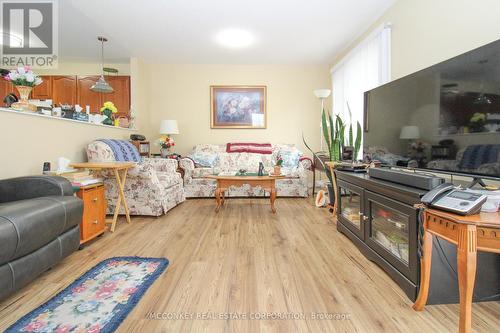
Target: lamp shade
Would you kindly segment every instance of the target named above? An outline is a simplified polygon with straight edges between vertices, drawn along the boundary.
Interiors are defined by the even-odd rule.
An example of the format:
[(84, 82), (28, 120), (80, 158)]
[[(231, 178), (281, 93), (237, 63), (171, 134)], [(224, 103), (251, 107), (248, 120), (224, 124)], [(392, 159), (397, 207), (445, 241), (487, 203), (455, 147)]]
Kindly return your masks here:
[(176, 120), (162, 120), (160, 126), (160, 134), (164, 134), (168, 135), (173, 134), (179, 134), (178, 125)]
[(331, 95), (331, 90), (329, 89), (317, 89), (313, 91), (314, 94), (317, 98), (322, 99), (326, 98)]
[(400, 135), (400, 139), (418, 139), (420, 138), (420, 134), (419, 127), (417, 126), (409, 125), (411, 126), (406, 126), (402, 127)]

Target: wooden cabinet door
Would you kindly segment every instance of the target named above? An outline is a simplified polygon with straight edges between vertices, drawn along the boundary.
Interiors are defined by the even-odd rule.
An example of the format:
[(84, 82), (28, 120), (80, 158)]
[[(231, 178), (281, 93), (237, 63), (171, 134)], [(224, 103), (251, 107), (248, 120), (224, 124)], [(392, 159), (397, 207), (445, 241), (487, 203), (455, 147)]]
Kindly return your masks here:
[(49, 76), (41, 76), (40, 78), (44, 81), (39, 85), (34, 87), (31, 94), (31, 98), (34, 99), (50, 99), (52, 96), (52, 84), (51, 77)]
[(19, 93), (12, 83), (9, 81), (0, 78), (0, 106), (5, 107), (7, 107), (6, 106), (3, 100), (8, 94), (12, 93), (17, 96), (18, 100), (19, 98)]
[(72, 105), (77, 104), (77, 81), (76, 76), (52, 76), (52, 97), (54, 105), (62, 103)]
[(99, 113), (102, 105), (101, 100), (101, 93), (94, 92), (89, 89), (96, 83), (100, 76), (78, 76), (78, 89), (77, 87), (78, 95), (77, 102), (85, 111), (85, 108), (88, 104), (90, 107), (90, 113)]
[(130, 112), (130, 76), (106, 76), (105, 78), (108, 83), (114, 89), (114, 93), (105, 94), (101, 94), (101, 106), (105, 101), (110, 101), (114, 103), (118, 110), (118, 115), (122, 116), (128, 116)]

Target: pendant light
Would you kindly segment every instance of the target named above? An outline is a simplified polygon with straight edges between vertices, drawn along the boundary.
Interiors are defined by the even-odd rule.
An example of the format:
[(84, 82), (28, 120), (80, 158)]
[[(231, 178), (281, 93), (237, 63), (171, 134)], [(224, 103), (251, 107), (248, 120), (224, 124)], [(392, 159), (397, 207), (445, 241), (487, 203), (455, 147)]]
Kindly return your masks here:
[(97, 38), (101, 43), (101, 75), (97, 82), (93, 85), (91, 86), (90, 90), (95, 92), (104, 93), (111, 93), (114, 91), (112, 87), (107, 83), (104, 77), (104, 42), (107, 42), (108, 40), (107, 38), (100, 36)]

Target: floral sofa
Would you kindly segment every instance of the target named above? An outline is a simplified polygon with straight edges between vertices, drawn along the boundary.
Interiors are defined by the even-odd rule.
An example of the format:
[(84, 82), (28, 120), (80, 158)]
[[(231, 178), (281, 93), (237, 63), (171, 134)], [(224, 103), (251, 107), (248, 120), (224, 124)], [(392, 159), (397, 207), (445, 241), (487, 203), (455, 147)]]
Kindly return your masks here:
[[(300, 197), (308, 197), (308, 172), (312, 166), (312, 161), (301, 153), (294, 145), (284, 144), (272, 145), (272, 154), (238, 152), (240, 153), (226, 153), (226, 145), (199, 144), (195, 146), (193, 150), (187, 157), (180, 160), (180, 166), (184, 171), (184, 189), (187, 197), (213, 197), (216, 187), (216, 180), (205, 178), (205, 176), (222, 172), (233, 172), (244, 168), (248, 172), (258, 172), (259, 162), (263, 163), (266, 172), (271, 171), (275, 165), (277, 157), (280, 156), (285, 160), (281, 171), (290, 178), (276, 180), (277, 196)], [(239, 197), (262, 196), (265, 194), (263, 189), (259, 187), (252, 188), (248, 185), (230, 187), (226, 196)]]
[[(185, 200), (182, 176), (177, 172), (178, 162), (172, 159), (164, 159), (144, 158), (133, 168), (129, 169), (124, 190), (129, 209), (131, 215), (146, 215), (159, 216), (163, 214)], [(112, 162), (116, 160), (114, 152), (105, 142), (97, 140), (91, 143), (87, 146), (87, 155), (89, 162)], [(108, 203), (107, 213), (111, 215), (114, 211), (116, 199), (118, 198), (118, 189), (114, 177), (112, 173), (102, 172), (106, 190), (106, 196)], [(124, 214), (123, 205), (120, 212)]]

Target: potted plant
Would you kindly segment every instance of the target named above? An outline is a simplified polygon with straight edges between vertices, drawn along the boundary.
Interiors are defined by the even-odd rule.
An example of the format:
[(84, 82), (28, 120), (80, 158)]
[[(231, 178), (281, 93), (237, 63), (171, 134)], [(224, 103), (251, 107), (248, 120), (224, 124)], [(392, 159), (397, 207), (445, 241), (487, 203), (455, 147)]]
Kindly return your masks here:
[[(307, 144), (303, 136), (303, 141), (306, 147), (314, 156), (316, 161), (320, 163), (329, 180), (329, 184), (327, 186), (329, 194), (330, 202), (333, 206), (335, 202), (335, 193), (333, 187), (333, 179), (328, 167), (325, 165), (320, 157), (321, 154), (326, 154), (331, 162), (342, 161), (342, 151), (343, 147), (348, 146), (352, 147), (353, 151), (352, 156), (352, 163), (356, 160), (361, 147), (361, 141), (362, 135), (361, 126), (358, 121), (356, 125), (356, 137), (354, 134), (352, 119), (349, 124), (346, 143), (345, 132), (347, 125), (339, 115), (332, 116), (323, 109), (322, 116), (322, 126), (324, 139), (327, 145), (328, 152), (314, 152)], [(350, 116), (352, 114), (348, 103), (347, 104)]]
[(274, 167), (274, 175), (280, 175), (281, 173), (281, 168), (283, 164), (283, 158), (280, 156), (278, 156), (276, 162), (275, 166)]
[(157, 140), (157, 144), (160, 148), (160, 151), (161, 157), (165, 158), (169, 156), (170, 150), (171, 148), (175, 146), (175, 142), (174, 139), (168, 136), (164, 137), (163, 137)]
[(102, 115), (106, 117), (102, 122), (102, 124), (113, 126), (115, 125), (115, 115), (118, 111), (114, 104), (112, 102), (108, 101), (103, 104), (103, 106), (100, 110)]
[(43, 81), (39, 76), (35, 75), (29, 66), (23, 66), (11, 71), (3, 78), (11, 83), (15, 86), (19, 93), (20, 97), (20, 101), (12, 104), (12, 108), (18, 110), (23, 110), (35, 112), (37, 109), (35, 105), (29, 104), (28, 99), (31, 92), (34, 87), (42, 83)]

